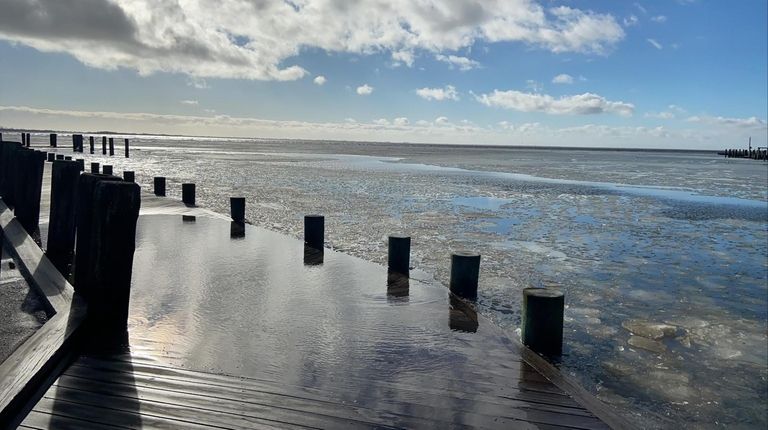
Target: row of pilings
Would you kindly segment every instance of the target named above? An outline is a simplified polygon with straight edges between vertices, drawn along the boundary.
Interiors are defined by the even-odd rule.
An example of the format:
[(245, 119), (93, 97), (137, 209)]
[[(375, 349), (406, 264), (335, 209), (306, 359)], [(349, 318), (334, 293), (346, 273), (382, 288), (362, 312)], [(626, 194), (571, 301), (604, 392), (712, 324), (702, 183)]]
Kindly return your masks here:
[(724, 150), (721, 154), (728, 158), (742, 158), (758, 160), (768, 160), (768, 148), (758, 148), (756, 149), (728, 149)]
[[(40, 243), (38, 228), (43, 175), (46, 160), (51, 163), (51, 200), (46, 255), (66, 277), (68, 273), (76, 291), (89, 305), (89, 325), (93, 331), (109, 337), (127, 330), (128, 308), (137, 222), (141, 200), (139, 185), (135, 183), (135, 173), (127, 170), (122, 178), (113, 175), (112, 166), (91, 162), (90, 173), (84, 173), (84, 160), (30, 149), (30, 133), (22, 133), (22, 142), (5, 142), (0, 133), (0, 195), (27, 232)], [(562, 354), (564, 295), (558, 290), (526, 287), (523, 291), (522, 342), (535, 351), (550, 356)], [(473, 252), (454, 252), (451, 256), (450, 284), (451, 305), (467, 314), (474, 314), (474, 325), (464, 326), (469, 332), (477, 329), (477, 320), (474, 306), (477, 296), (481, 255)], [(392, 234), (388, 244), (388, 289), (397, 294), (407, 293), (410, 264), (411, 237)], [(323, 263), (325, 222), (323, 215), (305, 215), (304, 220), (304, 263), (314, 265)], [(245, 235), (245, 198), (233, 196), (230, 200), (234, 236)], [(189, 206), (195, 206), (195, 183), (184, 183), (182, 187), (182, 201)], [(165, 196), (165, 177), (154, 177), (154, 192), (155, 196)], [(102, 154), (114, 155), (114, 139), (102, 137)], [(83, 134), (73, 134), (73, 152), (83, 152)], [(51, 133), (49, 146), (58, 147), (57, 135)], [(95, 150), (94, 136), (89, 137), (91, 155)], [(125, 156), (129, 157), (129, 141), (125, 138)]]

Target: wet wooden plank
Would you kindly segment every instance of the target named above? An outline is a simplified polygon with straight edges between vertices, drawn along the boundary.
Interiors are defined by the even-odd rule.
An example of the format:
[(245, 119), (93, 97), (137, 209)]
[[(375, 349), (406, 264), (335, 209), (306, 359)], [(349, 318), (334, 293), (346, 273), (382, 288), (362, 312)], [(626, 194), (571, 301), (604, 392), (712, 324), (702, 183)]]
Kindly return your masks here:
[[(235, 393), (247, 392), (250, 397), (269, 396), (276, 398), (285, 397), (289, 400), (293, 398), (336, 404), (341, 401), (358, 400), (349, 398), (354, 391), (354, 385), (344, 388), (332, 387), (337, 390), (341, 389), (346, 396), (328, 389), (320, 389), (287, 385), (278, 382), (260, 383), (247, 379), (206, 374), (201, 372), (177, 371), (171, 369), (123, 363), (112, 363), (102, 360), (89, 360), (87, 365), (82, 364), (82, 360), (74, 365), (65, 373), (73, 376), (88, 377), (120, 382), (135, 380), (150, 380), (180, 386), (190, 383), (203, 383), (220, 391)], [(419, 388), (378, 381), (375, 386), (382, 391), (396, 392), (408, 396), (410, 402), (416, 405), (438, 407), (450, 401), (453, 407), (478, 414), (497, 415), (499, 407), (508, 408), (528, 409), (584, 416), (593, 416), (567, 397), (558, 396), (552, 401), (550, 397), (535, 393), (517, 393), (516, 397), (481, 395), (462, 392), (448, 392), (444, 390)], [(377, 400), (377, 404), (386, 404), (388, 400)], [(357, 403), (362, 406), (364, 399)], [(569, 402), (561, 402), (564, 398)]]
[[(135, 372), (180, 380), (204, 381), (208, 384), (251, 388), (257, 390), (283, 392), (298, 392), (310, 396), (327, 397), (333, 393), (325, 389), (321, 390), (314, 388), (288, 384), (259, 378), (220, 375), (170, 367), (156, 364), (146, 364), (148, 361), (138, 360), (121, 361), (102, 360), (90, 357), (82, 357), (74, 366), (86, 366), (106, 370)], [(472, 388), (465, 384), (462, 391), (439, 388), (432, 388), (430, 384), (414, 385), (402, 382), (377, 381), (377, 386), (395, 391), (423, 394), (434, 396), (451, 396), (455, 398), (473, 400), (508, 399), (573, 408), (584, 410), (583, 407), (553, 385), (547, 385), (558, 394), (547, 392), (531, 391), (518, 388), (513, 381), (500, 379), (498, 384), (480, 384)], [(334, 388), (345, 393), (352, 391), (360, 382), (353, 379), (343, 379), (346, 375), (334, 376)], [(531, 367), (528, 372), (535, 372)]]
[(27, 416), (19, 428), (35, 429), (40, 430), (47, 430), (53, 428), (52, 421), (57, 430), (112, 430), (119, 429), (119, 427), (103, 424), (94, 423), (74, 418), (58, 415), (52, 415), (49, 413), (32, 410)]
[[(108, 428), (112, 429), (117, 428), (170, 428), (203, 430), (217, 427), (209, 425), (202, 425), (191, 420), (174, 420), (134, 411), (126, 411), (114, 409), (100, 405), (92, 405), (70, 401), (65, 398), (52, 399), (43, 397), (32, 412), (48, 415), (48, 427), (43, 428), (60, 429), (63, 423), (67, 424), (71, 422), (77, 425), (71, 428), (96, 428), (101, 429)], [(28, 425), (27, 419), (21, 424)]]
[[(549, 411), (516, 408), (511, 403), (507, 405), (487, 405), (488, 416), (471, 410), (469, 401), (465, 411), (454, 402), (449, 402), (443, 407), (422, 406), (415, 403), (409, 404), (406, 410), (390, 409), (383, 403), (376, 409), (359, 408), (310, 399), (283, 397), (240, 389), (211, 386), (204, 381), (170, 381), (166, 379), (112, 372), (93, 373), (88, 380), (88, 368), (80, 368), (78, 372), (87, 376), (83, 377), (66, 374), (57, 381), (58, 387), (94, 392), (93, 402), (97, 402), (107, 395), (133, 396), (140, 401), (172, 404), (209, 411), (267, 419), (309, 426), (360, 428), (390, 424), (400, 427), (419, 427), (436, 425), (503, 428), (527, 422), (541, 426), (566, 426), (572, 428), (606, 428), (596, 417)], [(112, 378), (106, 381), (99, 377)]]

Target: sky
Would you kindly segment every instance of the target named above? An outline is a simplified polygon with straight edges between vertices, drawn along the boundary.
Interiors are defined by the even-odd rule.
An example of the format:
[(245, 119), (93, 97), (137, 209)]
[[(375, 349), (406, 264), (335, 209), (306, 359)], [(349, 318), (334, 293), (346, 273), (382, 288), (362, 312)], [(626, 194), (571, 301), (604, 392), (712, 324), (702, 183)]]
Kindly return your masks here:
[(720, 1), (692, 0), (622, 1), (538, 0), (0, 0), (0, 127), (15, 128), (247, 137), (384, 141), (434, 143), (717, 149), (746, 146), (749, 137), (755, 146), (768, 146), (768, 2), (761, 0)]

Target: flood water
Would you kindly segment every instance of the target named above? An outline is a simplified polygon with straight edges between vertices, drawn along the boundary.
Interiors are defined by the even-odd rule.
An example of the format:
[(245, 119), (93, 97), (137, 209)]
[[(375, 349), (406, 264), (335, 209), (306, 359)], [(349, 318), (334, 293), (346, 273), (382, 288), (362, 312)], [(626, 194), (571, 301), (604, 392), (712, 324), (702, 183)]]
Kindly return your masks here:
[[(386, 262), (386, 235), (401, 232), (412, 236), (412, 266), (447, 285), (451, 250), (470, 249), (482, 254), (478, 310), (513, 337), (519, 327), (521, 289), (531, 286), (557, 286), (566, 293), (565, 351), (559, 366), (601, 399), (645, 427), (675, 428), (683, 424), (706, 428), (733, 426), (764, 428), (768, 423), (768, 341), (765, 334), (768, 315), (768, 167), (760, 161), (721, 158), (712, 153), (585, 151), (477, 148), (395, 144), (165, 138), (133, 137), (131, 158), (112, 157), (116, 172), (135, 170), (137, 181), (150, 191), (153, 176), (167, 176), (169, 197), (180, 198), (182, 181), (197, 183), (197, 204), (228, 214), (230, 195), (246, 196), (246, 218), (253, 224), (300, 238), (304, 213), (320, 213), (326, 216), (326, 246), (377, 263)], [(106, 161), (108, 157), (84, 155), (87, 161)], [(247, 291), (228, 291), (248, 301)], [(317, 335), (334, 336), (320, 329)]]

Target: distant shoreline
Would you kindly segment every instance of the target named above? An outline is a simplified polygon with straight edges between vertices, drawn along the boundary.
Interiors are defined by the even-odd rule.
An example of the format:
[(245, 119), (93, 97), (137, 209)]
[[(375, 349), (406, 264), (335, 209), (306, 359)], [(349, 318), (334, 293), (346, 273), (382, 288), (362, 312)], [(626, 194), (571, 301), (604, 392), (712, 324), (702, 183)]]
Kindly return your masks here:
[(514, 149), (537, 150), (604, 151), (629, 152), (647, 152), (715, 154), (723, 149), (712, 149), (657, 148), (638, 147), (634, 148), (618, 147), (582, 147), (535, 145), (500, 145), (478, 144), (455, 144), (394, 141), (339, 140), (300, 139), (284, 138), (254, 137), (216, 136), (152, 133), (137, 133), (106, 131), (82, 131), (60, 130), (24, 129), (0, 127), (0, 133), (18, 133), (22, 132), (37, 133), (57, 133), (66, 134), (79, 133), (89, 135), (149, 136), (164, 137), (182, 137), (198, 139), (229, 139), (233, 140), (254, 141), (262, 140), (275, 141), (314, 143), (357, 144), (380, 144), (454, 148), (467, 149)]

